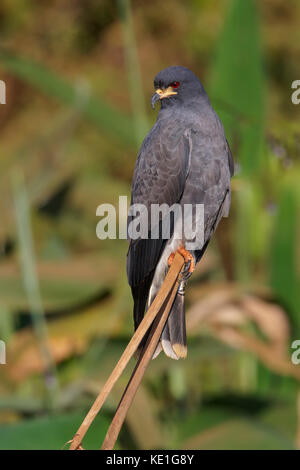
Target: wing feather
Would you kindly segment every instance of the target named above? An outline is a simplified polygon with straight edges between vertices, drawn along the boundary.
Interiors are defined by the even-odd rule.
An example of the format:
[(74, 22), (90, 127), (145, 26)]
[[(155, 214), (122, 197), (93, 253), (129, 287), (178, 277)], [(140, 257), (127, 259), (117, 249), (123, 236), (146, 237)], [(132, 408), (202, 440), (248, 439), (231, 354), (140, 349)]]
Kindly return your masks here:
[[(152, 129), (144, 141), (138, 156), (133, 178), (131, 204), (144, 204), (150, 215), (151, 205), (165, 203), (170, 206), (180, 201), (189, 169), (190, 156), (189, 133), (182, 134), (182, 129), (176, 123), (159, 120)], [(134, 310), (135, 327), (139, 324), (144, 314), (145, 305), (155, 269), (167, 241), (161, 238), (152, 240), (149, 235), (148, 239), (140, 238), (136, 240), (131, 239), (127, 256), (127, 274), (129, 283), (131, 287), (135, 305)], [(151, 221), (149, 217), (149, 234), (151, 229)], [(128, 219), (128, 226), (132, 219), (131, 215)], [(160, 220), (160, 225), (164, 222)]]

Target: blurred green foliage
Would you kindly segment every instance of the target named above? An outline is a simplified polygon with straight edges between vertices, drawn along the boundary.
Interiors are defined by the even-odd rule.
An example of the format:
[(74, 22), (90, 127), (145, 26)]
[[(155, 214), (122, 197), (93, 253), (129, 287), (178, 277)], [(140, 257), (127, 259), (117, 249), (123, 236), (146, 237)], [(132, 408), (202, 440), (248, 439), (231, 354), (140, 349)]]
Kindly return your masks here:
[[(127, 243), (123, 240), (100, 241), (96, 237), (96, 207), (103, 202), (117, 204), (119, 195), (128, 195), (138, 144), (156, 117), (150, 107), (153, 77), (160, 69), (173, 64), (183, 64), (194, 70), (206, 87), (213, 104), (224, 123), (236, 164), (236, 174), (232, 181), (232, 208), (229, 220), (224, 221), (189, 285), (187, 317), (189, 354), (187, 361), (175, 363), (161, 356), (150, 365), (118, 440), (118, 448), (282, 449), (300, 447), (299, 368), (290, 362), (292, 339), (299, 339), (300, 326), (299, 261), (299, 202), (300, 152), (299, 109), (291, 103), (291, 82), (300, 77), (299, 2), (241, 0), (137, 1), (62, 0), (51, 2), (2, 2), (0, 8), (0, 78), (7, 83), (7, 104), (0, 107), (0, 163), (1, 221), (0, 232), (0, 339), (7, 341), (7, 364), (0, 367), (0, 448), (37, 449), (61, 448), (74, 433), (132, 334), (131, 300), (125, 274)], [(130, 373), (128, 369), (83, 443), (85, 448), (98, 448)], [(30, 217), (18, 219), (20, 188), (12, 186), (12, 174), (24, 174), (24, 200), (28, 198)], [(22, 262), (22, 223), (33, 234), (34, 252), (28, 261)], [(40, 347), (49, 349), (55, 367), (49, 376), (49, 364), (41, 360)], [(59, 385), (50, 407), (48, 394), (55, 375)], [(47, 332), (34, 328), (34, 315), (40, 315)], [(33, 298), (27, 288), (29, 276), (36, 287)], [(33, 307), (40, 295), (42, 304), (37, 313)]]

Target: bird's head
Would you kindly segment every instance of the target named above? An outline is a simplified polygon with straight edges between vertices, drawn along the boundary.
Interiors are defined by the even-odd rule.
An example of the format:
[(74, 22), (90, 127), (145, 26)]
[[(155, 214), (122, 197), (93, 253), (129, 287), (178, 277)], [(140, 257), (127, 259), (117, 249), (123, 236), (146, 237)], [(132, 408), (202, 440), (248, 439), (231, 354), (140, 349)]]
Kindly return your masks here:
[(157, 74), (154, 80), (154, 84), (155, 92), (152, 97), (151, 103), (154, 110), (157, 101), (161, 101), (161, 106), (164, 107), (176, 104), (184, 104), (194, 99), (198, 96), (207, 96), (201, 83), (192, 71), (185, 67), (181, 66), (170, 66)]

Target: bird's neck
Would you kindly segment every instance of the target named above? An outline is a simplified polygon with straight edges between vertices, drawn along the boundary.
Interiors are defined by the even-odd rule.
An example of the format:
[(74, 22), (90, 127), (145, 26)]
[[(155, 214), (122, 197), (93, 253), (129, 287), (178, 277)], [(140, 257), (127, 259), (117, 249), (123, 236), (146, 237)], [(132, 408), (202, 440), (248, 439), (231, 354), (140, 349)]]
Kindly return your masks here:
[(178, 102), (174, 99), (164, 103), (162, 100), (161, 104), (161, 108), (159, 112), (158, 117), (163, 119), (167, 118), (171, 119), (173, 115), (173, 117), (181, 118), (185, 119), (190, 115), (198, 115), (203, 114), (203, 110), (209, 111), (211, 107), (209, 100), (204, 96), (197, 96), (193, 98), (185, 101)]

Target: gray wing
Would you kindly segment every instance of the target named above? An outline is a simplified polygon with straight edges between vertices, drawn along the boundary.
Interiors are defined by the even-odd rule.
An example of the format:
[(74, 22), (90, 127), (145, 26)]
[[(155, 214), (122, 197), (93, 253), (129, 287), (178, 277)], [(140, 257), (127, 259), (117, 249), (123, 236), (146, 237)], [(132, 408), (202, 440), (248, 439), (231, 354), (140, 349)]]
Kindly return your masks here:
[(204, 204), (204, 244), (203, 248), (195, 253), (197, 262), (200, 260), (219, 222), (222, 217), (227, 217), (229, 213), (231, 195), (230, 184), (230, 179), (233, 173), (233, 158), (227, 141), (225, 137), (222, 125), (217, 117), (215, 127), (211, 126), (214, 131), (210, 134), (204, 134), (199, 130), (191, 133), (191, 142), (192, 150), (190, 171), (185, 186), (185, 190), (181, 200), (181, 204)]
[[(183, 193), (187, 176), (189, 171), (190, 152), (189, 137), (188, 133), (183, 135), (179, 123), (159, 120), (147, 136), (143, 143), (137, 160), (132, 183), (132, 198), (131, 203), (144, 204), (150, 212), (151, 204), (160, 204), (165, 203), (169, 205), (179, 202)], [(131, 240), (127, 256), (127, 274), (129, 283), (131, 287), (134, 300), (134, 311), (135, 327), (139, 324), (144, 314), (145, 305), (155, 269), (167, 240), (160, 239), (149, 239)], [(129, 216), (128, 223), (132, 220)], [(149, 230), (151, 226), (149, 222)]]

